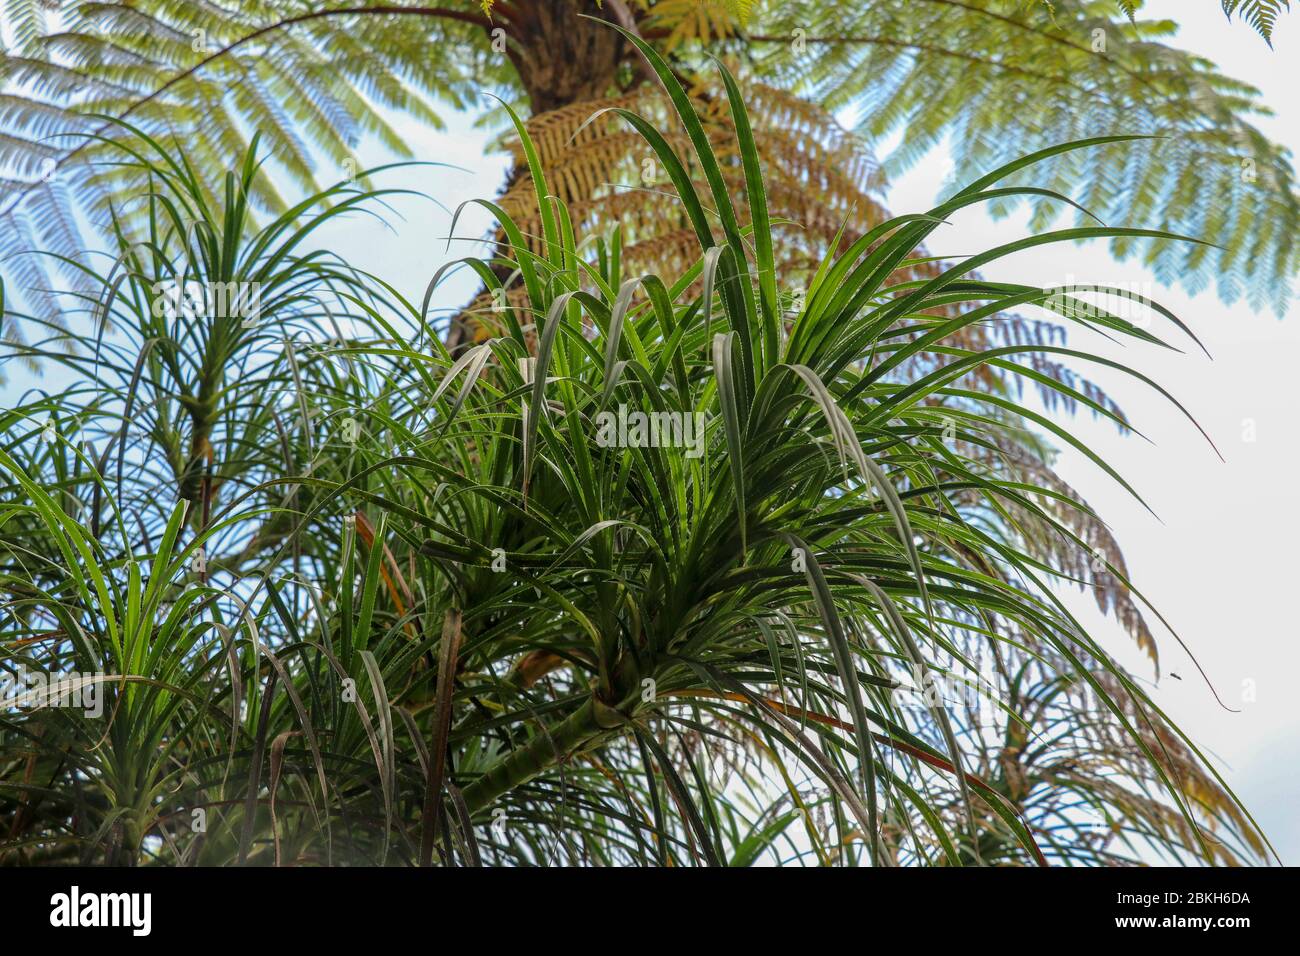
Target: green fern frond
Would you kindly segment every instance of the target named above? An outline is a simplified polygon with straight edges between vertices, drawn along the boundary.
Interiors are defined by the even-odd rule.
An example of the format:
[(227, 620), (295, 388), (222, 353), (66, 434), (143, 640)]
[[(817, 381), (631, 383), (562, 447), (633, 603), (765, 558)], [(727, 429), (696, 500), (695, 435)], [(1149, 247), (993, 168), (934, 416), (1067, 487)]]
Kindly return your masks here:
[(1221, 0), (1223, 11), (1229, 18), (1238, 13), (1242, 19), (1251, 24), (1271, 46), (1272, 34), (1278, 16), (1284, 11), (1290, 12), (1290, 0)]
[(15, 48), (25, 53), (34, 50), (39, 44), (46, 31), (45, 8), (39, 0), (4, 0), (0, 5), (0, 15), (10, 28)]
[[(1066, 156), (1044, 167), (1054, 182), (1099, 204), (1092, 211), (1183, 231), (1214, 227), (1226, 249), (1221, 254), (1156, 242), (1116, 241), (1117, 254), (1149, 256), (1159, 275), (1193, 288), (1213, 286), (1226, 301), (1246, 294), (1254, 305), (1285, 306), (1300, 259), (1300, 213), (1289, 156), (1252, 124), (1262, 112), (1257, 91), (1220, 74), (1205, 59), (1168, 46), (1171, 23), (1134, 21), (1139, 0), (1025, 0), (1004, 6), (918, 0), (839, 6), (818, 0), (643, 0), (626, 5), (638, 25), (665, 49), (733, 51), (745, 58), (757, 80), (804, 95), (828, 110), (853, 110), (868, 144), (905, 132), (886, 169), (898, 172), (945, 139), (955, 144), (956, 177), (969, 176), (1036, 147), (1102, 132), (1143, 132), (1164, 138), (1122, 156), (1102, 149), (1084, 159)], [(403, 139), (383, 117), (394, 111), (435, 127), (441, 124), (434, 105), (477, 106), (483, 88), (527, 108), (534, 93), (510, 56), (490, 50), (490, 30), (505, 25), (514, 44), (527, 53), (531, 11), (557, 5), (537, 0), (508, 5), (452, 0), (438, 8), (448, 16), (405, 16), (393, 11), (337, 15), (288, 0), (261, 0), (232, 9), (177, 0), (69, 3), (48, 19), (38, 0), (1, 0), (8, 51), (0, 52), (0, 177), (15, 181), (0, 196), (0, 216), (18, 210), (54, 160), (61, 179), (92, 163), (102, 150), (83, 135), (97, 126), (87, 115), (126, 116), (148, 131), (195, 141), (195, 154), (232, 156), (257, 129), (293, 184), (304, 189), (331, 179), (363, 135), (374, 135), (399, 156), (409, 154)], [(605, 78), (564, 90), (561, 106), (618, 91), (638, 65), (625, 55)], [(1226, 0), (1224, 11), (1247, 20), (1268, 38), (1287, 0)], [(79, 173), (68, 181), (75, 204), (102, 213), (105, 177)], [(563, 9), (612, 16), (597, 0), (566, 0)], [(78, 248), (52, 246), (55, 236), (39, 236), (42, 246), (70, 257)], [(796, 29), (811, 46), (803, 56), (790, 51)], [(256, 197), (272, 211), (278, 199), (268, 194)], [(116, 189), (131, 186), (114, 173)]]
[[(833, 109), (855, 110), (859, 132), (873, 143), (902, 136), (893, 153), (883, 157), (886, 174), (898, 175), (941, 142), (952, 144), (955, 178), (1005, 162), (1020, 151), (1096, 135), (1124, 132), (1158, 137), (1135, 149), (1060, 157), (1041, 168), (1053, 187), (1093, 203), (1089, 210), (1104, 219), (1131, 218), (1187, 235), (1213, 221), (1223, 253), (1185, 250), (1163, 241), (1118, 240), (1111, 248), (1121, 257), (1143, 256), (1163, 281), (1194, 288), (1213, 287), (1226, 302), (1246, 296), (1254, 307), (1284, 311), (1291, 299), (1292, 277), (1300, 267), (1300, 206), (1289, 152), (1264, 136), (1254, 122), (1265, 113), (1256, 90), (1219, 73), (1207, 59), (1166, 45), (1172, 23), (1112, 19), (1112, 0), (1053, 0), (1050, 10), (1040, 3), (1010, 11), (968, 4), (958, 19), (947, 3), (877, 4), (829, 9), (814, 0), (765, 4), (757, 21), (764, 24), (758, 70)], [(803, 54), (791, 48), (795, 30), (807, 39)]]

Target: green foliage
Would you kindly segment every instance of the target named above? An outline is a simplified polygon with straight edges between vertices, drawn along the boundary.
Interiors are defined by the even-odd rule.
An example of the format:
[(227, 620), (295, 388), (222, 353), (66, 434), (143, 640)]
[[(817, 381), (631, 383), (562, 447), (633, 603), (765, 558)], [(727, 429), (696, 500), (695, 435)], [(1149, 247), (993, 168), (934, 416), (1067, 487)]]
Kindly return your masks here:
[(1290, 0), (1221, 0), (1223, 11), (1229, 18), (1235, 13), (1248, 22), (1271, 44), (1272, 32), (1277, 18), (1283, 10), (1290, 11)]
[[(1255, 90), (1218, 73), (1210, 62), (1167, 45), (1173, 23), (1128, 22), (1112, 0), (1055, 0), (1051, 3), (933, 0), (846, 5), (807, 1), (699, 6), (694, 0), (629, 3), (629, 13), (648, 38), (670, 51), (681, 75), (692, 73), (701, 36), (718, 51), (734, 48), (760, 81), (790, 86), (834, 109), (851, 107), (861, 119), (857, 129), (873, 143), (901, 130), (904, 139), (887, 166), (897, 172), (943, 139), (954, 143), (958, 180), (1048, 144), (1116, 132), (1162, 136), (1121, 153), (1118, 147), (1056, 157), (1037, 173), (1047, 185), (1078, 187), (1097, 214), (1215, 239), (1216, 246), (1185, 247), (1162, 239), (1119, 238), (1111, 246), (1118, 256), (1140, 255), (1167, 281), (1282, 309), (1289, 298), (1300, 222), (1289, 155), (1251, 125), (1261, 108)], [(186, 141), (195, 163), (223, 168), (243, 153), (252, 130), (261, 132), (281, 174), (294, 188), (313, 189), (345, 168), (361, 135), (373, 135), (400, 156), (409, 148), (376, 107), (437, 124), (434, 102), (465, 107), (487, 88), (521, 109), (544, 80), (547, 101), (573, 102), (624, 90), (640, 78), (630, 44), (605, 74), (583, 75), (580, 59), (523, 79), (517, 66), (553, 58), (554, 33), (538, 29), (535, 14), (553, 0), (527, 0), (485, 13), (477, 0), (451, 0), (434, 8), (388, 4), (373, 13), (277, 0), (205, 4), (160, 0), (124, 4), (87, 0), (64, 3), (56, 15), (36, 0), (6, 0), (3, 24), (10, 47), (0, 52), (0, 260), (14, 294), (48, 319), (61, 315), (61, 303), (46, 290), (57, 286), (34, 248), (79, 258), (88, 244), (78, 223), (88, 220), (96, 236), (109, 231), (114, 197), (139, 186), (130, 170), (108, 175), (92, 164), (103, 148), (85, 140), (87, 131), (109, 132), (99, 115), (127, 118), (145, 130)], [(261, 179), (252, 198), (258, 210), (273, 215), (285, 207), (269, 178)], [(1234, 4), (1231, 9), (1267, 32), (1276, 3)], [(1046, 228), (1054, 207), (1037, 202), (1034, 229)], [(795, 29), (809, 41), (806, 54), (790, 53)], [(506, 53), (492, 49), (493, 29), (505, 29)], [(0, 335), (12, 341), (24, 334), (12, 322)], [(1092, 51), (1098, 29), (1107, 37), (1105, 52)], [(594, 1), (588, 9), (613, 17)]]
[[(937, 144), (946, 141), (954, 152), (956, 181), (1049, 144), (1117, 132), (1153, 136), (1136, 147), (1114, 147), (1063, 155), (1035, 170), (1035, 184), (1073, 193), (1102, 220), (1133, 222), (1209, 239), (1215, 244), (1191, 247), (1169, 240), (1113, 239), (1110, 248), (1118, 260), (1139, 256), (1164, 284), (1197, 291), (1211, 287), (1228, 303), (1246, 294), (1253, 306), (1286, 309), (1297, 264), (1297, 200), (1289, 151), (1271, 142), (1251, 123), (1254, 115), (1268, 115), (1252, 87), (1221, 75), (1208, 60), (1165, 44), (1178, 28), (1171, 21), (1115, 21), (1113, 0), (1057, 0), (1013, 10), (1002, 4), (926, 0), (908, 5), (905, 16), (892, 3), (844, 6), (801, 2), (773, 4), (763, 20), (764, 37), (786, 41), (770, 47), (758, 69), (832, 109), (853, 108), (859, 117), (858, 131), (874, 142), (902, 131), (900, 146), (881, 161), (887, 174), (904, 170)], [(1033, 229), (1047, 228), (1060, 210), (1048, 200), (1033, 201)], [(789, 37), (803, 30), (808, 53), (792, 53)]]
[[(138, 170), (94, 165), (112, 153), (94, 136), (117, 132), (105, 117), (124, 118), (143, 129), (185, 141), (191, 162), (208, 169), (225, 169), (242, 157), (254, 132), (260, 132), (281, 180), (298, 189), (314, 190), (359, 168), (353, 151), (363, 136), (373, 136), (398, 156), (411, 155), (406, 141), (385, 119), (382, 111), (396, 111), (436, 127), (441, 124), (431, 100), (461, 108), (503, 71), (483, 58), (474, 15), (463, 21), (443, 17), (414, 23), (412, 16), (333, 15), (292, 2), (213, 4), (153, 0), (143, 3), (69, 2), (56, 17), (34, 2), (8, 5), (3, 26), (22, 42), (0, 53), (0, 178), (0, 261), (32, 306), (49, 319), (61, 314), (60, 304), (47, 290), (57, 286), (33, 250), (40, 249), (83, 260), (87, 244), (77, 220), (84, 218), (102, 235), (122, 216), (122, 198), (141, 187)], [(270, 177), (257, 178), (251, 199), (257, 211), (276, 215), (287, 207)], [(139, 228), (130, 208), (123, 228)], [(5, 334), (14, 339), (22, 330), (10, 327)]]
[[(33, 396), (0, 417), (0, 589), (7, 597), (0, 649), (5, 670), (104, 672), (102, 719), (58, 705), (0, 713), (0, 850), (6, 861), (746, 865), (760, 859), (829, 864), (1114, 863), (1154, 852), (1215, 863), (1260, 860), (1267, 844), (1212, 767), (1066, 610), (1026, 535), (1047, 534), (1078, 554), (1090, 552), (1061, 513), (1087, 510), (1048, 481), (1024, 429), (1044, 427), (1123, 480), (1067, 431), (973, 374), (989, 364), (1108, 415), (1106, 407), (1035, 369), (1034, 357), (1101, 358), (1036, 342), (977, 352), (959, 346), (961, 329), (1033, 307), (1134, 340), (1164, 344), (1158, 335), (1055, 290), (979, 280), (974, 269), (1025, 247), (1092, 238), (1154, 236), (1146, 230), (1091, 226), (1026, 238), (914, 279), (911, 252), (957, 208), (1036, 192), (1006, 179), (1107, 140), (1058, 145), (985, 175), (924, 216), (902, 216), (827, 254), (804, 300), (791, 310), (775, 298), (763, 181), (736, 86), (724, 77), (747, 175), (744, 199), (725, 188), (714, 151), (667, 62), (641, 47), (672, 99), (709, 187), (695, 190), (683, 155), (626, 111), (673, 180), (699, 241), (699, 259), (683, 276), (623, 275), (617, 245), (581, 243), (533, 165), (544, 243), (532, 252), (507, 216), (509, 261), (463, 260), (493, 289), (507, 276), (527, 293), (490, 316), (497, 334), (453, 358), (425, 318), (443, 271), (419, 306), (331, 258), (294, 251), (316, 225), (376, 195), (338, 186), (256, 229), (245, 222), (259, 172), (252, 148), (222, 186), (139, 130), (118, 139), (150, 186), (147, 240), (128, 245), (85, 304), (118, 335), (91, 333), (65, 361), (82, 375), (69, 393)], [(156, 283), (184, 276), (263, 283), (261, 314), (251, 328), (206, 308), (155, 316)], [(678, 425), (677, 441), (609, 440), (609, 417), (637, 413)], [(980, 681), (986, 708), (926, 696), (941, 682)], [(36, 351), (56, 356), (70, 334), (54, 328)], [(685, 429), (702, 419), (697, 456)]]
[[(1220, 0), (1224, 14), (1230, 18), (1237, 13), (1255, 28), (1271, 47), (1272, 31), (1277, 18), (1283, 10), (1290, 11), (1290, 0)], [(1119, 8), (1130, 20), (1135, 22), (1138, 11), (1142, 8), (1144, 0), (1115, 0)], [(1047, 7), (1053, 10), (1055, 0), (1040, 0)]]

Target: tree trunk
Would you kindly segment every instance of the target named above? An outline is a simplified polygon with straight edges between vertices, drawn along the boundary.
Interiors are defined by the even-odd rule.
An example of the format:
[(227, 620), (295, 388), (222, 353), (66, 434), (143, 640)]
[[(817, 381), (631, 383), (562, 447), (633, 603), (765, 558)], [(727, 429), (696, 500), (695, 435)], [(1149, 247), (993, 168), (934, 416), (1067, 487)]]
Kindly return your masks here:
[[(493, 41), (502, 35), (492, 36), (498, 29), (504, 31), (505, 52), (515, 69), (529, 101), (530, 115), (534, 116), (586, 100), (605, 97), (617, 81), (619, 69), (627, 57), (630, 46), (618, 32), (595, 20), (582, 18), (579, 14), (631, 26), (631, 18), (621, 0), (609, 0), (598, 7), (587, 0), (520, 0), (494, 8), (501, 20), (485, 28)], [(453, 351), (473, 339), (473, 318), (463, 312), (451, 318), (445, 344)], [(521, 164), (512, 169), (505, 184), (507, 190), (527, 169)], [(504, 235), (498, 229), (495, 255), (502, 257), (509, 251), (503, 247)], [(493, 266), (500, 279), (505, 280), (511, 269)]]
[(502, 27), (506, 32), (506, 53), (515, 67), (535, 115), (588, 99), (600, 98), (607, 93), (626, 54), (626, 41), (618, 32), (581, 14), (612, 22), (616, 20), (611, 2), (597, 7), (586, 0), (524, 0), (510, 5), (508, 20)]

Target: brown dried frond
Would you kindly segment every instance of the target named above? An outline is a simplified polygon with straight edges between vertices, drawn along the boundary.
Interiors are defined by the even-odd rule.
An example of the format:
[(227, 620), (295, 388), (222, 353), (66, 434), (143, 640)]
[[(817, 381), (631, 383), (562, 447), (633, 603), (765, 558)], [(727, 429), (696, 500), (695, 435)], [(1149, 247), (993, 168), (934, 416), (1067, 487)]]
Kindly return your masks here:
[[(1156, 796), (1164, 788), (1149, 753), (1202, 825), (1200, 833), (1219, 864), (1240, 864), (1239, 849), (1221, 843), (1216, 832), (1221, 826), (1242, 835), (1246, 848), (1263, 859), (1268, 848), (1240, 807), (1161, 716), (1138, 704), (1109, 671), (1097, 670), (1092, 675), (1128, 716), (1136, 732), (1136, 738), (1108, 718), (1083, 680), (1055, 682), (1056, 691), (1045, 693), (1032, 692), (1022, 715), (1035, 726), (1068, 728), (1068, 732), (1058, 732), (1050, 745), (1020, 733), (1016, 746), (1005, 748), (999, 757), (1005, 783), (1016, 780), (1021, 800), (1033, 790), (1039, 816), (1053, 802), (1063, 805), (1074, 804), (1079, 793), (1093, 794), (1102, 805), (1122, 809), (1123, 819), (1116, 819), (1110, 828), (1096, 826), (1102, 847), (1116, 836), (1121, 824), (1158, 833), (1170, 843), (1198, 853), (1198, 833), (1170, 799)], [(1140, 794), (1133, 789), (1135, 783), (1146, 792)]]
[[(658, 239), (687, 229), (690, 225), (667, 177), (653, 168), (657, 161), (648, 145), (620, 117), (602, 111), (617, 107), (637, 112), (660, 129), (701, 186), (701, 196), (708, 194), (686, 135), (678, 130), (667, 95), (647, 85), (620, 96), (580, 103), (533, 117), (527, 122), (552, 193), (565, 203), (580, 233), (601, 230), (616, 222), (623, 226), (629, 268), (665, 273), (700, 255), (692, 233), (685, 234), (691, 241)], [(877, 195), (884, 182), (877, 163), (863, 144), (813, 103), (761, 83), (747, 83), (745, 92), (761, 162), (765, 167), (770, 213), (781, 231), (779, 268), (784, 277), (816, 261), (842, 226), (850, 240), (888, 217)], [(711, 84), (699, 82), (690, 90), (728, 184), (734, 196), (744, 196), (744, 178), (726, 98)], [(524, 172), (512, 185), (500, 203), (526, 234), (537, 235), (540, 231), (531, 176)], [(523, 158), (518, 142), (509, 142), (518, 162)], [(745, 202), (736, 203), (744, 226)]]
[[(1137, 603), (1122, 580), (1127, 580), (1128, 572), (1120, 546), (1109, 528), (1089, 507), (1081, 495), (1026, 445), (1009, 440), (996, 440), (994, 449), (972, 445), (963, 448), (964, 452), (1002, 476), (1039, 485), (1065, 497), (1076, 506), (1064, 506), (1055, 500), (1043, 499), (1041, 511), (1025, 508), (1008, 501), (1003, 503), (1019, 526), (1021, 535), (1033, 546), (1034, 553), (1055, 567), (1059, 573), (1078, 582), (1080, 588), (1090, 588), (1101, 612), (1112, 615), (1152, 661), (1158, 677), (1159, 663), (1156, 642)], [(1085, 548), (1059, 530), (1058, 522), (1085, 543)]]
[[(628, 274), (678, 275), (700, 259), (699, 242), (668, 177), (656, 171), (653, 150), (622, 119), (608, 111), (616, 107), (636, 112), (660, 130), (692, 175), (707, 207), (709, 193), (688, 138), (679, 128), (671, 104), (662, 90), (647, 85), (617, 96), (581, 102), (534, 116), (526, 124), (546, 174), (549, 191), (565, 204), (579, 236), (602, 233), (617, 223), (624, 241), (623, 260)], [(848, 244), (890, 216), (878, 197), (885, 184), (880, 167), (865, 145), (814, 102), (759, 82), (745, 80), (743, 90), (764, 175), (779, 276), (787, 291), (808, 281), (840, 230)], [(697, 77), (688, 93), (700, 114), (743, 227), (748, 224), (744, 177), (728, 102), (715, 83)], [(504, 145), (514, 153), (518, 173), (500, 203), (539, 253), (541, 228), (532, 178), (524, 165), (521, 144), (512, 138)], [(958, 331), (948, 343), (978, 352), (998, 342), (1038, 340), (1050, 326), (1012, 315), (999, 317), (995, 333), (984, 322)], [(894, 282), (937, 276), (943, 264), (923, 260), (926, 252), (917, 249), (917, 260), (898, 272)], [(999, 375), (983, 365), (970, 374), (971, 381), (994, 388)]]

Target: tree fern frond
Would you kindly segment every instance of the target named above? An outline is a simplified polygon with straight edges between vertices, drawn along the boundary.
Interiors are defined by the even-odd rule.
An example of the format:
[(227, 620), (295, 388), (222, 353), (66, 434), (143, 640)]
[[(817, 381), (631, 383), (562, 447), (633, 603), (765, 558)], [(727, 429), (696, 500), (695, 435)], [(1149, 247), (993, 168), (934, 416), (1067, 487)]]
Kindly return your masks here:
[[(861, 118), (858, 131), (873, 141), (905, 128), (901, 147), (885, 160), (887, 170), (899, 170), (946, 137), (953, 137), (962, 174), (1047, 142), (1119, 127), (1167, 136), (1164, 146), (1151, 145), (1135, 166), (1129, 158), (1060, 159), (1052, 176), (1110, 204), (1097, 212), (1122, 212), (1184, 232), (1212, 206), (1211, 218), (1232, 236), (1247, 214), (1260, 217), (1249, 250), (1240, 241), (1220, 261), (1153, 243), (1158, 269), (1197, 288), (1213, 283), (1225, 299), (1246, 293), (1254, 304), (1284, 304), (1300, 254), (1293, 238), (1300, 222), (1289, 159), (1249, 123), (1257, 107), (1255, 91), (1218, 74), (1208, 63), (1164, 45), (1171, 25), (1141, 22), (1110, 32), (1105, 2), (1056, 0), (1042, 18), (1043, 4), (1021, 4), (1018, 10), (926, 0), (880, 3), (850, 9), (808, 1), (780, 4), (667, 0), (633, 5), (631, 14), (648, 37), (688, 58), (702, 47), (734, 48), (747, 30), (755, 46), (741, 50), (766, 84), (802, 92), (829, 110), (852, 108)], [(490, 46), (489, 28), (505, 28), (522, 51), (538, 21), (531, 2), (483, 10), (470, 0), (450, 3), (439, 17), (404, 16), (395, 10), (342, 16), (277, 0), (241, 4), (238, 10), (171, 0), (72, 4), (60, 16), (60, 32), (5, 54), (0, 69), (10, 118), (1, 131), (29, 137), (82, 129), (78, 113), (126, 114), (182, 136), (217, 111), (224, 129), (264, 125), (296, 182), (312, 182), (308, 150), (320, 149), (337, 164), (362, 132), (373, 133), (400, 154), (406, 145), (371, 105), (376, 103), (437, 125), (430, 97), (461, 105), (489, 87), (511, 102), (528, 98), (557, 73), (524, 76), (518, 69), (531, 59), (499, 55)], [(1167, 170), (1179, 182), (1194, 167), (1222, 188), (1189, 201), (1186, 189), (1175, 191), (1167, 210), (1149, 180)], [(1227, 3), (1227, 11), (1267, 30), (1286, 3)], [(283, 70), (261, 73), (263, 91), (222, 99), (267, 58), (277, 58)], [(615, 92), (620, 80), (612, 59), (609, 75), (579, 84), (587, 98)], [(555, 10), (612, 15), (593, 0), (556, 0)], [(1135, 175), (1116, 189), (1103, 182), (1104, 171), (1126, 162)], [(8, 0), (29, 24), (38, 13), (29, 0)], [(812, 45), (811, 53), (794, 57), (789, 47), (797, 32)], [(1098, 29), (1108, 39), (1105, 51), (1092, 51)], [(1119, 13), (1130, 16), (1141, 6), (1132, 0)], [(13, 101), (29, 97), (34, 105), (25, 112)], [(213, 60), (202, 51), (231, 49)], [(93, 158), (89, 146), (72, 158)], [(22, 175), (38, 171), (28, 158)], [(1044, 204), (1035, 225), (1048, 222)], [(58, 110), (69, 116), (59, 131)]]
[(1253, 26), (1268, 43), (1272, 47), (1272, 34), (1278, 16), (1284, 11), (1290, 12), (1290, 0), (1221, 0), (1223, 11), (1230, 19), (1235, 13)]
[(38, 47), (46, 31), (46, 10), (40, 0), (4, 0), (0, 5), (0, 23), (8, 27), (12, 34), (12, 40), (16, 49), (24, 53), (30, 53)]
[[(1187, 235), (1209, 205), (1231, 236), (1244, 222), (1261, 231), (1270, 255), (1254, 255), (1245, 243), (1233, 244), (1228, 273), (1203, 256), (1194, 275), (1185, 272), (1184, 252), (1161, 242), (1120, 244), (1127, 254), (1148, 253), (1163, 276), (1195, 286), (1213, 284), (1226, 301), (1246, 291), (1253, 305), (1283, 310), (1289, 301), (1291, 277), (1300, 266), (1300, 247), (1294, 239), (1300, 219), (1293, 168), (1288, 152), (1262, 135), (1252, 121), (1261, 111), (1255, 90), (1221, 75), (1205, 60), (1160, 43), (1172, 25), (1142, 21), (1119, 25), (1103, 13), (1107, 5), (1077, 0), (1056, 0), (1049, 15), (1037, 4), (1015, 13), (987, 4), (964, 4), (958, 28), (949, 2), (918, 0), (903, 17), (892, 4), (878, 4), (831, 13), (815, 3), (772, 4), (764, 8), (762, 38), (768, 41), (758, 67), (833, 109), (854, 108), (861, 118), (858, 130), (874, 142), (904, 130), (899, 147), (882, 161), (888, 174), (899, 172), (945, 138), (954, 145), (957, 175), (1004, 162), (1018, 149), (1119, 131), (1159, 136), (1124, 156), (1058, 157), (1045, 170), (1051, 188), (1094, 195), (1109, 202), (1091, 210), (1103, 218), (1127, 215)], [(1188, 176), (1213, 179), (1222, 190), (1191, 191)], [(1125, 164), (1130, 175), (1108, 186), (1101, 179)]]

